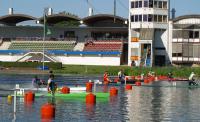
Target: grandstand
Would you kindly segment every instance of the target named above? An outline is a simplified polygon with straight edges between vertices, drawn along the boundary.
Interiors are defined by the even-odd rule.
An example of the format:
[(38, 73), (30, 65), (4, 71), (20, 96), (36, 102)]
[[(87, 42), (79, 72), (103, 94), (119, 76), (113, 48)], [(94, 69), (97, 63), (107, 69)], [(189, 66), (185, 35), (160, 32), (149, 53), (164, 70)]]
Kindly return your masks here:
[(115, 40), (117, 41), (108, 41), (101, 40), (97, 41), (89, 41), (85, 43), (84, 51), (117, 51), (122, 52), (123, 46), (123, 42), (121, 41)]
[[(0, 61), (10, 61), (14, 62), (17, 61), (21, 62), (28, 61), (36, 61), (38, 62), (43, 61), (43, 54), (45, 63), (50, 61), (57, 62), (61, 62), (64, 64), (89, 65), (109, 65), (118, 66), (122, 64), (127, 64), (126, 56), (128, 55), (128, 32), (127, 19), (117, 16), (106, 14), (100, 14), (94, 15), (81, 19), (76, 16), (72, 16), (64, 14), (51, 14), (47, 16), (47, 22), (48, 28), (51, 32), (51, 34), (46, 36), (45, 40), (43, 42), (43, 27), (39, 25), (21, 26), (17, 26), (18, 23), (29, 20), (33, 21), (34, 20), (43, 24), (43, 17), (38, 18), (23, 14), (15, 14), (14, 13), (1, 17), (0, 18), (0, 22), (4, 26), (0, 26), (0, 39), (1, 43), (0, 48)], [(67, 22), (73, 21), (83, 25), (72, 27), (74, 26), (58, 26), (57, 27), (58, 23)], [(44, 48), (44, 54), (42, 53)]]
[(45, 42), (41, 41), (12, 41), (8, 49), (11, 50), (24, 50), (37, 51), (41, 51), (43, 50), (43, 46), (45, 50), (73, 50), (74, 47), (76, 42), (74, 41), (43, 41)]

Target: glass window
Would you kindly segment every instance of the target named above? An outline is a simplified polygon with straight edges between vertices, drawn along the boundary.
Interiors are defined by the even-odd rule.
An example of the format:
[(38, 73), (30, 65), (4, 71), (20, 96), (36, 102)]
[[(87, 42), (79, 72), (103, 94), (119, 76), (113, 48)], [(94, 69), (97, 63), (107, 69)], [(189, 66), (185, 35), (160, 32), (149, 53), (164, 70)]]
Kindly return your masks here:
[(144, 0), (144, 7), (148, 7), (148, 0)]
[(142, 8), (142, 1), (139, 1), (139, 8)]
[(199, 31), (195, 31), (194, 34), (194, 38), (199, 38)]
[(158, 22), (162, 22), (162, 15), (158, 15)]
[(153, 0), (149, 0), (149, 8), (153, 8)]
[(162, 8), (162, 1), (159, 1), (158, 4), (158, 8)]
[(154, 22), (158, 22), (158, 16), (156, 15), (154, 15), (154, 20), (153, 18)]
[(149, 14), (148, 17), (148, 22), (152, 22), (153, 20), (153, 15)]
[(156, 1), (154, 1), (154, 8), (158, 8), (158, 2)]
[(135, 22), (138, 22), (138, 15), (135, 15)]
[(189, 38), (193, 38), (193, 31), (189, 31)]
[(163, 8), (166, 9), (167, 9), (167, 1), (163, 1)]
[(146, 22), (147, 22), (147, 15), (143, 15), (143, 21)]
[(139, 21), (142, 22), (142, 15), (139, 15)]
[(134, 0), (132, 3), (131, 1), (131, 8), (134, 8), (134, 2), (135, 4)]
[(167, 22), (167, 16), (165, 14), (163, 17), (163, 22)]
[(131, 22), (134, 22), (134, 15), (132, 15), (131, 18)]
[(135, 4), (135, 8), (138, 8), (139, 1), (136, 1)]

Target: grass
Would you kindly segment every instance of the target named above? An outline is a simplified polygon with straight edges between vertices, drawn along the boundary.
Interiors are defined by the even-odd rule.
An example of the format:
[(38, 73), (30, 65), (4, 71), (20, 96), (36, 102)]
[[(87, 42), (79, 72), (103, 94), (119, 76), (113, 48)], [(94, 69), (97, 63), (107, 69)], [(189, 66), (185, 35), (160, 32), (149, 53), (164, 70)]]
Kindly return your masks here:
[(153, 68), (147, 67), (139, 67), (121, 66), (92, 66), (74, 65), (63, 65), (63, 68), (59, 70), (55, 70), (53, 71), (57, 74), (65, 74), (82, 75), (103, 75), (103, 74), (106, 70), (112, 76), (116, 76), (119, 70), (122, 69), (126, 75), (132, 76), (139, 75), (142, 73), (146, 74), (150, 71), (152, 71), (156, 73), (156, 75), (166, 75), (170, 72), (172, 72), (175, 77), (179, 77), (188, 78), (191, 72), (195, 72), (195, 74), (200, 75), (200, 68), (184, 67), (151, 67)]

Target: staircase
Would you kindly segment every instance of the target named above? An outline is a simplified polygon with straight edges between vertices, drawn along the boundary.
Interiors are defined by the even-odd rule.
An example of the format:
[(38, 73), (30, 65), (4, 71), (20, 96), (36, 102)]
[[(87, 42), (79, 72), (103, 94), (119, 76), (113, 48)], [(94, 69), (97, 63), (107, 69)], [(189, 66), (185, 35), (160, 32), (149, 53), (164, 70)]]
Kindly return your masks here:
[(0, 50), (7, 50), (11, 44), (11, 42), (3, 42), (0, 47)]
[(86, 43), (80, 42), (82, 43), (77, 43), (77, 44), (74, 48), (73, 50), (76, 51), (83, 51), (85, 44)]

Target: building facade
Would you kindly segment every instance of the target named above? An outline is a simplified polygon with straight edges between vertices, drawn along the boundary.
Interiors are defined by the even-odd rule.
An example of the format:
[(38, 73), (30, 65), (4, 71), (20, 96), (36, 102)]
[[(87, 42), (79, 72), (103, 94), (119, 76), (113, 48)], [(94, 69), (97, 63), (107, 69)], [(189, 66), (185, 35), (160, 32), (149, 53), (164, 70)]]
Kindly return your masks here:
[(178, 65), (188, 65), (199, 64), (200, 62), (200, 35), (199, 37), (200, 29), (200, 15), (183, 15), (185, 16), (180, 16), (172, 20), (170, 20), (169, 25), (170, 34), (171, 42), (171, 51), (169, 52), (172, 52), (172, 63)]
[(168, 29), (169, 27), (168, 23), (169, 13), (169, 1), (167, 0), (130, 0), (129, 3), (129, 35), (129, 50), (128, 61), (128, 65), (139, 66), (151, 66), (156, 65), (161, 66), (170, 63), (170, 57), (168, 53), (170, 44), (169, 43), (169, 33)]

